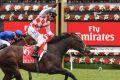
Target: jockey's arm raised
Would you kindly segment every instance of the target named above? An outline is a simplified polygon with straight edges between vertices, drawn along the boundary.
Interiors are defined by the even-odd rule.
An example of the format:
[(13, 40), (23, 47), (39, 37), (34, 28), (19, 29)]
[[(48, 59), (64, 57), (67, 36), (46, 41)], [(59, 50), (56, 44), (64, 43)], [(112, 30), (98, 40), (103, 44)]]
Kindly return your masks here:
[(56, 8), (49, 7), (49, 8), (42, 10), (39, 14), (39, 16), (44, 18), (46, 15), (47, 14), (52, 11), (53, 12), (57, 11), (56, 10)]

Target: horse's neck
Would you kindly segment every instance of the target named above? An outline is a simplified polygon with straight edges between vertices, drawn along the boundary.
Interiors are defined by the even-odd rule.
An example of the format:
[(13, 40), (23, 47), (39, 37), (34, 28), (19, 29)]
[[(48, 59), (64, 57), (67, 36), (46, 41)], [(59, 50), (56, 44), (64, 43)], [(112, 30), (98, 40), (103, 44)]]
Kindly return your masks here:
[[(62, 55), (66, 55), (65, 54), (70, 48), (70, 46), (69, 39), (64, 39), (66, 40), (63, 40), (54, 45), (57, 50), (58, 54), (59, 55), (64, 56)], [(53, 45), (53, 44), (52, 43), (52, 45)], [(55, 53), (56, 55), (56, 52)]]

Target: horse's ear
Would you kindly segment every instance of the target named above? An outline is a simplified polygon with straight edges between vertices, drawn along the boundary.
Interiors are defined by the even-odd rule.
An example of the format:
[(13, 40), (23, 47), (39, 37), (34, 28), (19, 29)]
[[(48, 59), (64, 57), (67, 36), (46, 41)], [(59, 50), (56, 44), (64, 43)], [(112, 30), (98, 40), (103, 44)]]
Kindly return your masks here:
[(72, 36), (70, 35), (75, 35), (75, 33), (71, 32), (67, 34), (69, 35)]
[(69, 32), (68, 35), (72, 35), (74, 33)]

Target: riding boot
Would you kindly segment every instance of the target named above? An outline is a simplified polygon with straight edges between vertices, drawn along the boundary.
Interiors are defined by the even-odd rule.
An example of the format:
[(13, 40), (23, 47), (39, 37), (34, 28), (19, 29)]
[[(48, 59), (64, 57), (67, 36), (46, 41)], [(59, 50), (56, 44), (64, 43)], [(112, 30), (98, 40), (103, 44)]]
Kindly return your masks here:
[(0, 46), (0, 49), (2, 49), (8, 46), (5, 44), (4, 44)]
[(36, 45), (33, 53), (32, 56), (34, 58), (39, 58), (38, 55), (38, 51), (39, 47), (37, 46)]

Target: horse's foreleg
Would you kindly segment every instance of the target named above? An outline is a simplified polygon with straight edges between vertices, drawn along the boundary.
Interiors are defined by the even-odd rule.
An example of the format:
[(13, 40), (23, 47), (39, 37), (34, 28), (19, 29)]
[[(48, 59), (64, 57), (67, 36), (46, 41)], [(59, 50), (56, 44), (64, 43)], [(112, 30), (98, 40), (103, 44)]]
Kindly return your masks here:
[(60, 74), (65, 75), (65, 79), (63, 80), (67, 80), (69, 76), (70, 77), (74, 80), (77, 80), (75, 76), (70, 72), (64, 69), (60, 69), (56, 68), (58, 69), (53, 69), (48, 73), (51, 74)]
[(15, 67), (13, 72), (14, 76), (16, 79), (17, 80), (23, 80), (18, 68), (16, 67)]
[(65, 74), (65, 79), (63, 80), (67, 80), (68, 78), (67, 74), (66, 76)]
[(68, 80), (68, 77), (70, 77), (74, 80), (77, 80), (75, 76), (70, 72), (64, 69), (61, 71), (63, 71), (63, 75), (65, 75), (65, 79), (63, 80)]
[(2, 72), (3, 70), (4, 76), (2, 80), (10, 80), (14, 78), (14, 75), (11, 73), (9, 68), (5, 66), (2, 66), (1, 68)]
[[(3, 62), (4, 66), (6, 66), (8, 73), (9, 73), (13, 74), (16, 80), (23, 80), (19, 70), (17, 62), (15, 58), (7, 58), (5, 62)], [(3, 68), (4, 68), (4, 67), (3, 66)], [(5, 70), (6, 70), (6, 69), (5, 68)]]
[(14, 77), (13, 76), (12, 74), (5, 74), (5, 77), (4, 75), (3, 80), (10, 80)]
[[(9, 61), (8, 63), (7, 61), (3, 63), (7, 63), (3, 65), (5, 66), (2, 67), (3, 72), (6, 74), (10, 74), (11, 75), (7, 75), (11, 78), (15, 78), (17, 80), (23, 80), (19, 71), (18, 67), (16, 63), (11, 61), (12, 62)], [(4, 79), (7, 80), (12, 80), (10, 79)], [(5, 77), (6, 77), (6, 76), (5, 75)]]
[(28, 71), (29, 79), (30, 80), (32, 80), (32, 76), (31, 72)]

